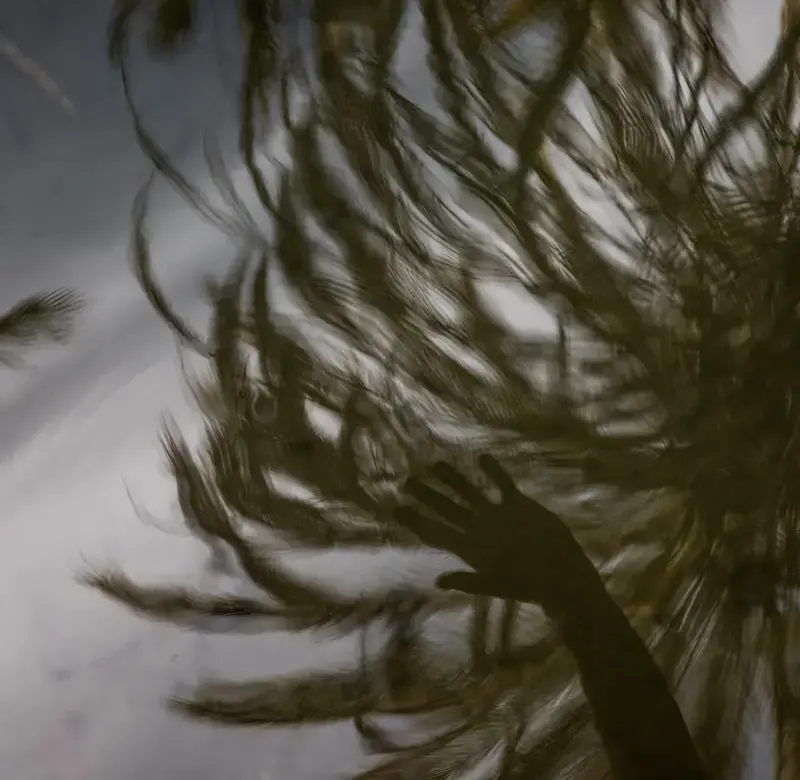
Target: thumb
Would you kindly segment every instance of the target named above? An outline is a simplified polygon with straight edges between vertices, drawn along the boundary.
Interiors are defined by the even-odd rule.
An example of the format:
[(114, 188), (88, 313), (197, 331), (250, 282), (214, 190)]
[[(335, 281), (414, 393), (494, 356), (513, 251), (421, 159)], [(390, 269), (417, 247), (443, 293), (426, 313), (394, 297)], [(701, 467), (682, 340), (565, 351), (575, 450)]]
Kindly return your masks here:
[(437, 578), (436, 583), (437, 587), (444, 590), (455, 590), (474, 595), (479, 595), (486, 592), (485, 585), (476, 573), (467, 571), (457, 571), (444, 574)]

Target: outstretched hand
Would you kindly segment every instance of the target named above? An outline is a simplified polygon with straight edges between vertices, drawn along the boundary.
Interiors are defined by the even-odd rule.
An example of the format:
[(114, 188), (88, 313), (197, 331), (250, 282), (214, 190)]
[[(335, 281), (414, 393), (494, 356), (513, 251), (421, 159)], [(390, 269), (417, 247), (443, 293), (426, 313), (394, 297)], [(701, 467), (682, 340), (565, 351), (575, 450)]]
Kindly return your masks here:
[(481, 468), (500, 493), (500, 503), (495, 503), (450, 464), (439, 462), (425, 479), (412, 478), (406, 483), (405, 492), (412, 502), (395, 509), (395, 520), (415, 534), (424, 543), (456, 555), (475, 570), (454, 572), (440, 576), (438, 587), (508, 599), (538, 603), (547, 611), (559, 610), (574, 592), (575, 578), (597, 577), (596, 570), (566, 525), (553, 513), (520, 491), (511, 477), (492, 456), (482, 455), (479, 461)]
[(614, 777), (629, 780), (648, 778), (705, 780), (708, 776), (665, 678), (642, 640), (607, 592), (595, 567), (565, 524), (553, 513), (518, 490), (511, 477), (488, 455), (480, 459), (481, 468), (500, 493), (500, 501), (495, 503), (450, 465), (439, 462), (425, 479), (409, 479), (405, 490), (412, 503), (396, 509), (396, 520), (429, 545), (457, 555), (475, 570), (445, 574), (438, 580), (440, 587), (508, 599), (538, 603), (560, 628), (561, 635), (577, 663), (582, 686), (594, 716), (594, 725), (606, 748)]

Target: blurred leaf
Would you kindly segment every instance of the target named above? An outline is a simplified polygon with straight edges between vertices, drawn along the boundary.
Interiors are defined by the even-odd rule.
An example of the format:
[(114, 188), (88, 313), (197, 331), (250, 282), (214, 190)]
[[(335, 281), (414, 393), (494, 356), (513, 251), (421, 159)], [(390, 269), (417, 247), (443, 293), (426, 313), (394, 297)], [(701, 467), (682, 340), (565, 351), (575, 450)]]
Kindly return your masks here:
[[(205, 420), (204, 442), (193, 450), (171, 430), (165, 442), (184, 520), (222, 566), (262, 594), (265, 619), (277, 609), (286, 628), (355, 632), (363, 651), (346, 672), (205, 689), (185, 711), (229, 722), (281, 723), (352, 718), (366, 748), (383, 756), (363, 777), (459, 777), (608, 776), (581, 697), (571, 695), (575, 666), (531, 607), (493, 604), (431, 589), (410, 575), (403, 588), (374, 586), (367, 595), (347, 595), (343, 577), (298, 573), (281, 555), (286, 550), (396, 552), (415, 562), (415, 542), (389, 520), (405, 478), (443, 457), (473, 476), (475, 455), (491, 450), (523, 486), (568, 521), (670, 679), (710, 765), (737, 768), (745, 762), (753, 708), (768, 708), (775, 739), (775, 776), (792, 772), (799, 722), (793, 659), (799, 567), (800, 496), (793, 473), (800, 454), (797, 357), (798, 137), (796, 126), (799, 26), (788, 25), (762, 71), (747, 85), (733, 74), (723, 43), (727, 4), (710, 0), (674, 4), (627, 0), (501, 4), (432, 0), (417, 5), (419, 74), (435, 86), (424, 101), (396, 66), (402, 28), (414, 9), (382, 4), (381, 14), (333, 18), (348, 5), (308, 4), (318, 35), (313, 50), (301, 51), (277, 1), (242, 3), (243, 79), (239, 95), (240, 153), (261, 207), (263, 229), (239, 215), (217, 222), (242, 248), (231, 271), (214, 284), (207, 375), (199, 382)], [(166, 619), (235, 608), (226, 596), (145, 587), (109, 578), (95, 583), (137, 609)], [(136, 229), (139, 279), (173, 331), (193, 347), (198, 341), (154, 294), (146, 236)], [(137, 113), (140, 137), (156, 168), (204, 211), (146, 132)], [(288, 154), (274, 177), (261, 168), (279, 131)], [(417, 705), (409, 721), (387, 723), (377, 715), (398, 711), (408, 695)], [(299, 688), (306, 704), (290, 708)]]
[(44, 342), (64, 343), (71, 335), (76, 317), (83, 307), (83, 302), (80, 296), (70, 290), (63, 289), (26, 298), (0, 316), (0, 361), (12, 364), (19, 359), (19, 350)]

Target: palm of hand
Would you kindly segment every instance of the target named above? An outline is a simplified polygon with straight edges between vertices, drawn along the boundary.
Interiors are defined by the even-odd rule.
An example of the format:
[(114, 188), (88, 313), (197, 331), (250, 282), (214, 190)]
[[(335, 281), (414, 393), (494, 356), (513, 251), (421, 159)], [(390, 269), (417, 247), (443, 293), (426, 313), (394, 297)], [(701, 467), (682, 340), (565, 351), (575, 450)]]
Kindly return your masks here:
[(404, 489), (416, 505), (403, 505), (394, 512), (396, 521), (410, 530), (428, 545), (456, 555), (476, 571), (447, 573), (437, 581), (440, 587), (503, 598), (534, 602), (555, 609), (566, 599), (571, 579), (577, 574), (594, 568), (569, 530), (559, 518), (540, 504), (519, 491), (512, 479), (493, 457), (485, 455), (480, 458), (480, 467), (500, 492), (501, 500), (496, 504), (453, 467), (443, 462), (434, 466), (428, 479), (411, 478)]

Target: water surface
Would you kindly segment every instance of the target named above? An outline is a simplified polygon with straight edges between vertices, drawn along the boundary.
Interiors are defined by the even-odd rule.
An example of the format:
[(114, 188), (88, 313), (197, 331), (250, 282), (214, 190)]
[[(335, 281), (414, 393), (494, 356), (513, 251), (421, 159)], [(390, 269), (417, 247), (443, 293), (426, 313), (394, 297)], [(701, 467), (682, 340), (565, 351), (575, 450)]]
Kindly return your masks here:
[[(27, 294), (68, 284), (85, 294), (90, 304), (69, 346), (37, 352), (20, 371), (0, 370), (0, 705), (0, 774), (18, 780), (254, 779), (270, 776), (284, 780), (326, 778), (351, 764), (356, 744), (350, 731), (264, 733), (218, 729), (184, 721), (164, 711), (161, 700), (175, 685), (219, 667), (241, 676), (289, 669), (313, 658), (313, 648), (297, 639), (275, 637), (234, 643), (199, 637), (144, 623), (75, 583), (75, 574), (88, 564), (118, 561), (142, 576), (192, 577), (199, 554), (191, 540), (159, 532), (136, 517), (130, 496), (164, 521), (178, 518), (158, 443), (160, 416), (168, 411), (190, 432), (198, 423), (187, 402), (173, 341), (139, 292), (126, 260), (130, 201), (149, 170), (133, 138), (117, 74), (106, 65), (104, 34), (112, 0), (30, 0), (5, 3), (0, 3), (0, 29), (53, 74), (77, 108), (75, 117), (67, 116), (6, 64), (0, 61), (0, 308)], [(198, 54), (167, 66), (136, 62), (136, 96), (162, 143), (186, 168), (202, 176), (198, 152), (204, 126), (218, 119), (232, 80), (225, 58), (213, 53), (214, 33), (207, 30)], [(230, 253), (222, 237), (203, 225), (175, 199), (160, 196), (154, 222), (158, 273), (182, 314), (201, 327), (206, 313), (199, 294), (204, 273), (223, 270)], [(752, 71), (775, 32), (778, 1), (736, 0), (736, 40), (744, 69)]]

